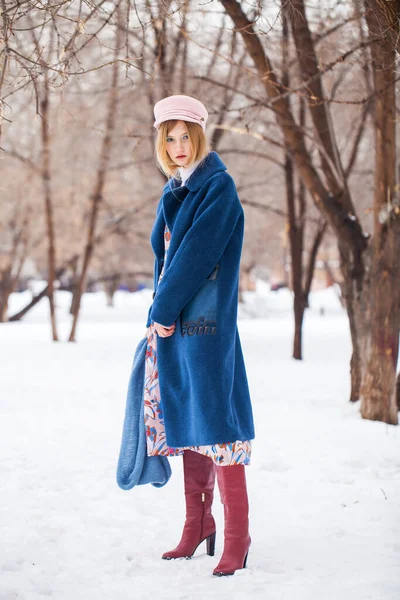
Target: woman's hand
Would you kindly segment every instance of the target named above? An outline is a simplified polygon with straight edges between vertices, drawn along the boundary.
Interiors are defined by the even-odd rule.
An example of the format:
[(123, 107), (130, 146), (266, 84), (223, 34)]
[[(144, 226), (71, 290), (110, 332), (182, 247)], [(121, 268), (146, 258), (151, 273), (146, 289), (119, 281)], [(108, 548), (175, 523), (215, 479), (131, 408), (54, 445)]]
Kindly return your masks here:
[(156, 322), (154, 322), (154, 327), (156, 332), (159, 337), (169, 337), (174, 334), (175, 330), (175, 322), (172, 326), (166, 327)]

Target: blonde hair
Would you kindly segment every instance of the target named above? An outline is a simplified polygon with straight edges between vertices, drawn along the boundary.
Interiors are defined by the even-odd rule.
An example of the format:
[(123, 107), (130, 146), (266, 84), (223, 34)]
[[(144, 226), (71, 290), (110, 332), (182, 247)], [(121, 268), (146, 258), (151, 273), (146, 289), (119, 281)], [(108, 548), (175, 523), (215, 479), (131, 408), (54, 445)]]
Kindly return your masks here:
[[(159, 127), (155, 145), (156, 159), (161, 169), (167, 177), (171, 177), (175, 175), (179, 167), (173, 162), (168, 153), (166, 147), (166, 141), (168, 134), (175, 126), (179, 120), (168, 120), (161, 123)], [(191, 159), (186, 166), (188, 166), (199, 160), (203, 159), (211, 151), (204, 132), (200, 124), (192, 122), (184, 121), (189, 137), (189, 141), (192, 153)]]

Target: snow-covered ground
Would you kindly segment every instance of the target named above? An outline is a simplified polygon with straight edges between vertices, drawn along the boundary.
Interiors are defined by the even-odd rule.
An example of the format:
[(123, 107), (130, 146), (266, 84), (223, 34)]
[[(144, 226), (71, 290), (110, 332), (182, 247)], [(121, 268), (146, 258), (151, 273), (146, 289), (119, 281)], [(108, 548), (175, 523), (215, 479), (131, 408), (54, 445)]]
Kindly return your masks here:
[[(0, 325), (0, 532), (0, 600), (139, 600), (151, 598), (182, 600), (268, 599), (273, 600), (398, 600), (400, 596), (400, 432), (397, 427), (361, 420), (358, 406), (348, 404), (350, 343), (346, 319), (333, 292), (314, 293), (305, 324), (305, 360), (301, 363), (290, 359), (292, 339), (291, 298), (286, 290), (273, 295), (260, 284), (256, 293), (246, 295), (246, 305), (240, 306), (239, 327), (253, 401), (256, 426), (252, 465), (246, 469), (250, 499), (252, 544), (247, 568), (226, 579), (211, 576), (223, 546), (223, 515), (217, 492), (214, 510), (218, 525), (216, 557), (209, 558), (201, 546), (192, 560), (162, 561), (160, 555), (179, 541), (184, 513), (181, 458), (170, 459), (174, 475), (164, 488), (139, 487), (127, 492), (118, 489), (115, 478), (130, 367), (137, 342), (145, 335), (145, 320), (151, 296), (149, 289), (133, 295), (117, 293), (115, 308), (106, 308), (103, 294), (86, 295), (77, 344), (51, 344), (46, 301), (35, 308), (22, 323)], [(61, 337), (67, 338), (69, 294), (57, 293)], [(12, 296), (11, 313), (25, 303), (27, 294)]]

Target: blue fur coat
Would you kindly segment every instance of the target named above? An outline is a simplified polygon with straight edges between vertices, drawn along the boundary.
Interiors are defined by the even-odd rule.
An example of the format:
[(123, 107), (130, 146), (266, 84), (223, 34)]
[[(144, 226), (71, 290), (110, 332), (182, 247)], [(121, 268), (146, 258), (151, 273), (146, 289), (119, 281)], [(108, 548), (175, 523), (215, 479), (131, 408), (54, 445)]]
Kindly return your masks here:
[[(175, 334), (167, 338), (157, 337), (158, 370), (161, 402), (165, 424), (167, 444), (171, 447), (218, 444), (254, 439), (254, 427), (250, 396), (237, 324), (239, 270), (244, 231), (244, 212), (239, 200), (234, 182), (217, 153), (212, 150), (197, 167), (183, 187), (175, 177), (168, 181), (164, 188), (158, 207), (151, 235), (151, 243), (155, 256), (154, 281), (154, 299), (148, 313), (147, 328), (153, 320), (167, 327), (176, 322)], [(165, 222), (172, 234), (162, 277), (158, 286), (158, 280), (164, 258), (164, 234)]]

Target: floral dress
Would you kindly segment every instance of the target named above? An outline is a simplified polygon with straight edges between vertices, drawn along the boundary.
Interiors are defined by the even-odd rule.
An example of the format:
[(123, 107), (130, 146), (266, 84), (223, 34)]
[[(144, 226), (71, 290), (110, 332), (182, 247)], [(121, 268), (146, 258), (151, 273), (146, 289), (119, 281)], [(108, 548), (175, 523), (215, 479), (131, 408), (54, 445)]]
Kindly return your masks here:
[[(159, 386), (157, 359), (157, 335), (154, 328), (154, 324), (152, 321), (146, 332), (147, 342), (145, 361), (144, 406), (144, 415), (146, 434), (147, 452), (148, 456), (161, 455), (174, 456), (182, 454), (184, 450), (192, 450), (210, 457), (218, 466), (228, 466), (238, 464), (250, 465), (251, 441), (237, 441), (221, 444), (172, 448), (167, 446), (166, 437)], [(159, 283), (163, 276), (165, 263), (171, 238), (171, 234), (166, 224), (164, 232), (164, 262), (159, 278)]]

